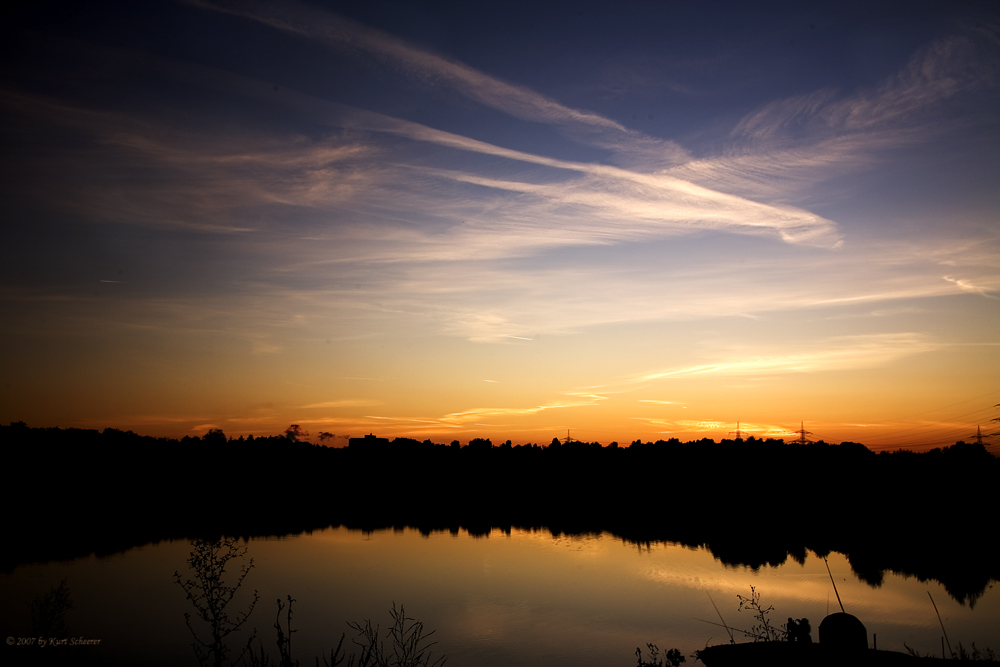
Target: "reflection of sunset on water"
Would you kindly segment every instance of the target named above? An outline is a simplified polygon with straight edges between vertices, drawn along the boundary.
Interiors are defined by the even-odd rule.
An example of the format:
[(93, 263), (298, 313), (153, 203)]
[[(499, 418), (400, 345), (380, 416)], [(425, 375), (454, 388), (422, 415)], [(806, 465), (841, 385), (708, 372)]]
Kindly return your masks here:
[[(790, 559), (778, 567), (749, 568), (724, 566), (709, 552), (671, 544), (633, 545), (609, 536), (554, 537), (549, 531), (492, 531), (489, 537), (472, 538), (467, 532), (435, 532), (426, 537), (411, 529), (365, 533), (339, 528), (276, 540), (251, 540), (247, 546), (255, 566), (248, 580), (266, 602), (291, 593), (296, 600), (297, 655), (318, 656), (348, 630), (344, 622), (368, 617), (384, 623), (393, 600), (436, 632), (437, 650), (456, 665), (624, 664), (638, 647), (650, 641), (690, 653), (709, 644), (729, 642), (711, 602), (731, 627), (747, 630), (755, 623), (748, 612), (737, 612), (737, 594), (747, 596), (753, 585), (766, 605), (773, 605), (772, 622), (783, 623), (787, 616), (810, 618), (814, 630), (827, 612), (839, 610), (823, 560), (808, 552), (804, 566)], [(130, 637), (117, 630), (103, 630), (107, 643), (114, 647), (139, 646), (135, 637), (159, 637), (164, 664), (184, 663), (190, 651), (183, 636), (183, 596), (170, 583), (169, 573), (182, 566), (189, 546), (181, 541), (143, 547), (109, 561), (85, 559), (59, 564), (25, 566), (0, 580), (6, 598), (30, 597), (37, 583), (67, 577), (79, 615), (70, 619), (81, 633), (127, 615)], [(939, 627), (926, 593), (930, 590), (944, 617), (951, 641), (982, 646), (1000, 645), (994, 620), (1000, 608), (1000, 598), (992, 588), (972, 608), (958, 604), (938, 584), (889, 574), (878, 589), (858, 581), (845, 558), (835, 552), (827, 558), (846, 608), (878, 636), (879, 648), (903, 650), (902, 642), (928, 653), (939, 649)], [(253, 616), (261, 633), (268, 627), (273, 609), (265, 607)], [(9, 625), (20, 610), (8, 608), (3, 619)], [(122, 577), (134, 588), (128, 589), (110, 583)], [(92, 618), (98, 608), (104, 621)], [(172, 636), (177, 645), (164, 644)]]

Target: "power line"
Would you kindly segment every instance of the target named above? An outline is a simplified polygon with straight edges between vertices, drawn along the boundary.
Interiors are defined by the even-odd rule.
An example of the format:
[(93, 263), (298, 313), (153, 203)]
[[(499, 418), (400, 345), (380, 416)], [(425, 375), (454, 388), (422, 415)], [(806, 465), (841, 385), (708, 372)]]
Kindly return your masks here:
[(874, 450), (882, 450), (907, 447), (920, 447), (932, 445), (949, 445), (961, 440), (966, 441), (970, 438), (976, 436), (968, 434), (968, 428), (954, 428), (949, 431), (938, 435), (918, 440), (905, 440), (894, 443), (871, 444), (865, 443), (868, 448)]
[(957, 424), (953, 422), (942, 422), (935, 424), (927, 425), (927, 429), (920, 433), (916, 433), (904, 435), (894, 434), (880, 438), (875, 438), (874, 441), (882, 441), (889, 445), (894, 441), (898, 442), (937, 437), (936, 432), (942, 434), (952, 432), (956, 433), (967, 431), (969, 427), (964, 424)]
[[(876, 437), (876, 442), (879, 440), (890, 440), (898, 437), (904, 434), (922, 429), (941, 427), (940, 425), (949, 423), (951, 421), (979, 413), (983, 413), (993, 409), (993, 407), (988, 407), (950, 417), (933, 422), (885, 433)], [(968, 427), (961, 427), (964, 430)]]
[(926, 414), (949, 408), (993, 395), (1000, 394), (1000, 389), (994, 390), (980, 396), (975, 397), (929, 410), (919, 413), (909, 414), (889, 421), (896, 421)]

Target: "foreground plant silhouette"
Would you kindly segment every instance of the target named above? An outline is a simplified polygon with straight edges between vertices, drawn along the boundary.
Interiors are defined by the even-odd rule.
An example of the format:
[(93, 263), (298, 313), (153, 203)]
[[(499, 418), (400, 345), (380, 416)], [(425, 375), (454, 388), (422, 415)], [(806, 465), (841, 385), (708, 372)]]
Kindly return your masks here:
[[(403, 605), (397, 610), (394, 602), (390, 614), (393, 622), (387, 631), (387, 637), (383, 638), (379, 626), (366, 619), (363, 623), (349, 622), (348, 626), (358, 634), (352, 641), (360, 650), (360, 655), (343, 653), (343, 645), (346, 634), (342, 634), (337, 647), (330, 652), (329, 660), (323, 655), (323, 662), (326, 667), (339, 667), (347, 661), (346, 667), (442, 667), (447, 659), (445, 655), (434, 659), (430, 650), (437, 642), (428, 641), (435, 631), (425, 632), (422, 621), (406, 616)], [(257, 651), (252, 650), (240, 659), (244, 667), (298, 667), (300, 663), (291, 656), (291, 636), (296, 630), (291, 629), (292, 607), (295, 599), (287, 595), (288, 604), (285, 627), (281, 623), (281, 612), (286, 609), (281, 600), (277, 600), (278, 609), (275, 624), (279, 654), (279, 662), (273, 662), (259, 641)], [(319, 657), (314, 662), (319, 667)]]
[[(196, 611), (196, 616), (208, 625), (210, 637), (209, 641), (203, 641), (191, 623), (191, 613), (184, 614), (186, 624), (195, 641), (192, 646), (200, 663), (220, 667), (227, 661), (230, 651), (225, 639), (245, 624), (259, 599), (258, 591), (254, 591), (253, 600), (245, 612), (237, 612), (231, 619), (226, 609), (253, 566), (253, 560), (249, 559), (249, 564), (242, 565), (233, 585), (226, 585), (224, 578), (227, 566), (234, 560), (245, 558), (247, 547), (239, 547), (235, 539), (223, 538), (215, 541), (197, 540), (192, 542), (192, 550), (187, 562), (194, 575), (193, 579), (182, 580), (181, 575), (175, 571), (175, 581), (185, 592)], [(254, 629), (237, 660), (241, 660), (248, 650), (257, 633)]]
[(69, 636), (69, 630), (65, 617), (68, 610), (74, 608), (70, 598), (70, 591), (64, 578), (59, 584), (46, 593), (38, 596), (29, 604), (30, 622), (29, 636), (51, 638), (63, 638)]
[(759, 622), (749, 631), (743, 631), (745, 635), (751, 637), (756, 641), (781, 641), (787, 638), (787, 630), (782, 630), (771, 625), (768, 614), (774, 610), (773, 606), (764, 607), (760, 602), (760, 594), (751, 585), (751, 595), (747, 597), (737, 595), (739, 602), (738, 611), (749, 610), (754, 611), (754, 618)]
[[(220, 667), (227, 662), (231, 651), (224, 640), (246, 623), (260, 598), (256, 589), (248, 609), (230, 618), (227, 608), (253, 567), (253, 559), (242, 565), (232, 585), (227, 585), (224, 579), (229, 562), (246, 558), (247, 547), (241, 547), (232, 537), (215, 540), (194, 540), (187, 563), (195, 578), (184, 580), (176, 570), (173, 577), (197, 611), (196, 616), (208, 625), (210, 640), (203, 640), (192, 624), (192, 614), (184, 613), (185, 621), (195, 641), (192, 646), (200, 663)], [(397, 610), (394, 602), (390, 614), (393, 622), (383, 640), (378, 625), (373, 626), (371, 621), (347, 623), (357, 634), (352, 642), (360, 648), (360, 656), (343, 654), (343, 645), (346, 633), (342, 634), (338, 644), (323, 661), (328, 667), (338, 667), (347, 660), (347, 667), (441, 667), (446, 661), (446, 655), (433, 659), (430, 648), (438, 643), (429, 640), (434, 631), (426, 632), (421, 621), (406, 616), (402, 604)], [(241, 652), (230, 664), (248, 667), (298, 667), (299, 662), (292, 657), (292, 613), (294, 598), (287, 595), (287, 608), (279, 598), (274, 626), (279, 657), (277, 662), (272, 661), (259, 638), (256, 652), (252, 647), (258, 633), (254, 628)], [(63, 592), (68, 606), (68, 591), (64, 582), (50, 596)], [(286, 611), (284, 627), (281, 619), (282, 611)], [(319, 657), (314, 662), (319, 667)]]
[(425, 633), (423, 623), (415, 618), (406, 617), (403, 605), (397, 610), (394, 602), (390, 614), (394, 624), (388, 629), (389, 651), (385, 646), (385, 642), (380, 638), (378, 625), (373, 628), (371, 620), (365, 620), (363, 625), (356, 623), (347, 624), (359, 634), (353, 642), (361, 648), (361, 654), (358, 660), (358, 667), (431, 667), (443, 665), (446, 661), (446, 656), (442, 656), (432, 662), (432, 655), (430, 648), (437, 643), (428, 641), (435, 631)]

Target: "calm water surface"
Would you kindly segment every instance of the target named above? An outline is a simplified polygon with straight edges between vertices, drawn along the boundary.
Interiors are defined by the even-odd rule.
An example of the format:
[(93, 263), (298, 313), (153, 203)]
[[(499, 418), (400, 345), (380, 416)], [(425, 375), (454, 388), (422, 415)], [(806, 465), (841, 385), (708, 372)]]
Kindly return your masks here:
[[(748, 612), (737, 612), (737, 594), (748, 595), (754, 585), (779, 626), (788, 616), (810, 618), (814, 640), (820, 619), (839, 608), (823, 560), (810, 553), (803, 565), (795, 562), (756, 571), (724, 566), (707, 551), (663, 544), (640, 548), (610, 536), (554, 537), (546, 531), (493, 532), (487, 539), (439, 532), (426, 537), (413, 530), (366, 533), (333, 527), (313, 534), (247, 543), (254, 566), (232, 608), (245, 609), (254, 588), (262, 597), (248, 623), (257, 627), (265, 647), (274, 654), (276, 598), (294, 597), (294, 656), (306, 665), (335, 646), (348, 621), (370, 619), (386, 628), (393, 601), (436, 631), (437, 648), (448, 656), (448, 665), (633, 665), (635, 648), (652, 641), (662, 648), (678, 647), (687, 655), (707, 644), (729, 641), (709, 600), (710, 594), (729, 625), (748, 629), (756, 623)], [(113, 664), (196, 664), (183, 614), (191, 609), (182, 590), (172, 581), (175, 570), (185, 574), (189, 542), (150, 545), (114, 557), (21, 567), (1, 579), (3, 633), (16, 637), (27, 631), (29, 601), (66, 578), (74, 607), (67, 615), (71, 636), (102, 639), (99, 656)], [(883, 649), (904, 650), (903, 642), (923, 652), (940, 653), (941, 630), (927, 591), (938, 605), (951, 643), (1000, 649), (1000, 593), (991, 587), (972, 609), (953, 601), (939, 584), (888, 574), (880, 589), (858, 581), (843, 556), (832, 554), (828, 559), (847, 611), (860, 617)], [(19, 647), (4, 646), (5, 660), (26, 655)]]

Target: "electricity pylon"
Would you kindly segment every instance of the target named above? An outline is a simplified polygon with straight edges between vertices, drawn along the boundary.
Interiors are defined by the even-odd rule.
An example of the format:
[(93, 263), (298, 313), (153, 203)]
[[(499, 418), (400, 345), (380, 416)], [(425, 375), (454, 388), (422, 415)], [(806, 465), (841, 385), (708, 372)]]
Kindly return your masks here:
[(812, 441), (807, 440), (806, 437), (808, 435), (812, 435), (812, 433), (805, 430), (804, 427), (804, 422), (800, 422), (799, 439), (799, 444), (804, 445), (808, 444)]

